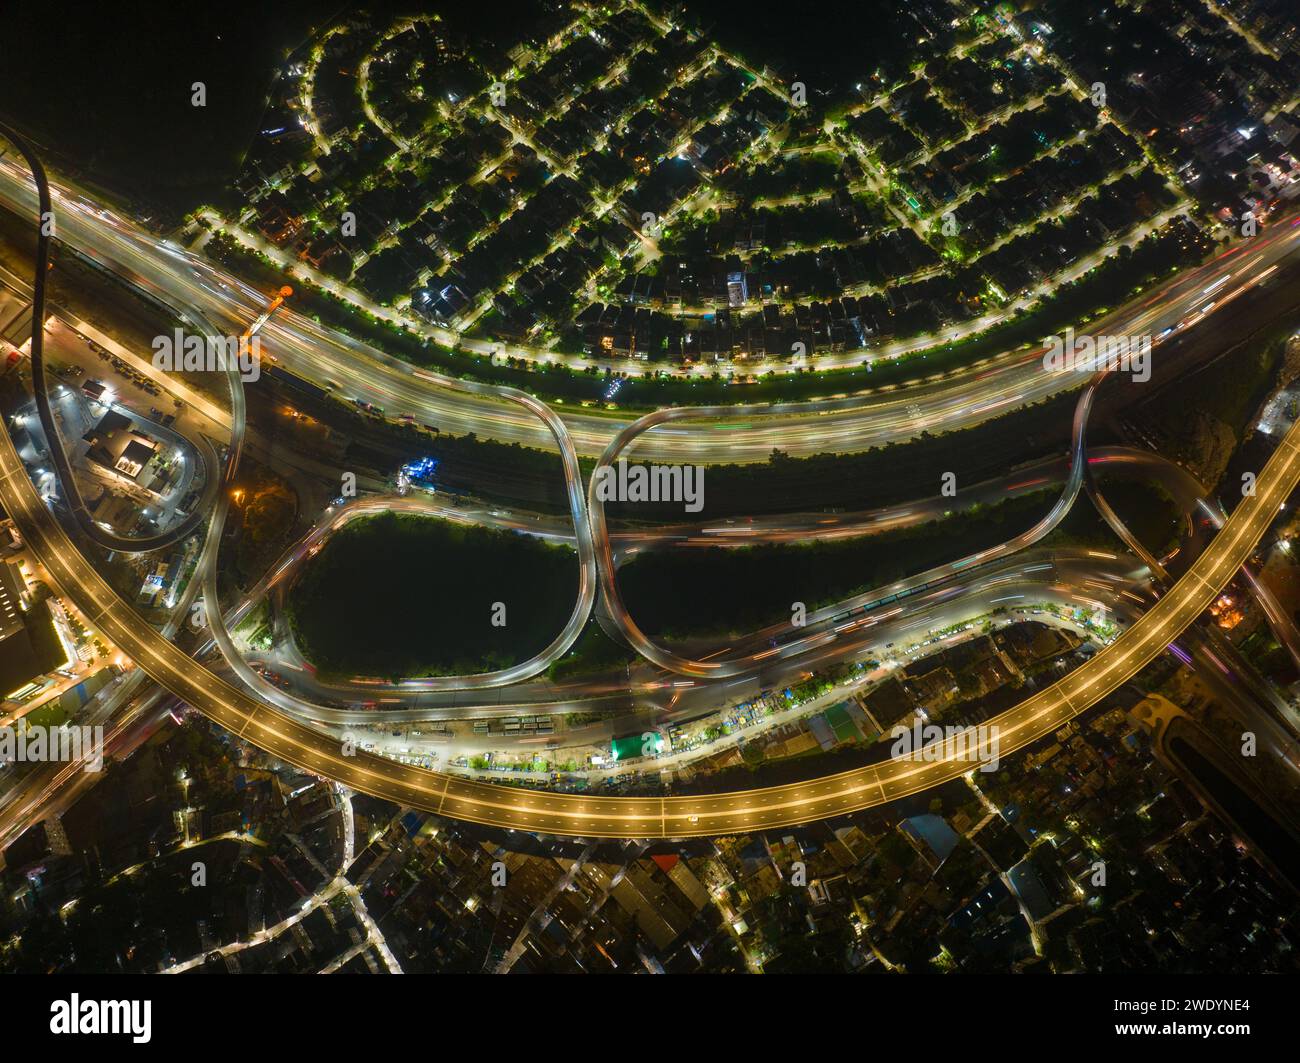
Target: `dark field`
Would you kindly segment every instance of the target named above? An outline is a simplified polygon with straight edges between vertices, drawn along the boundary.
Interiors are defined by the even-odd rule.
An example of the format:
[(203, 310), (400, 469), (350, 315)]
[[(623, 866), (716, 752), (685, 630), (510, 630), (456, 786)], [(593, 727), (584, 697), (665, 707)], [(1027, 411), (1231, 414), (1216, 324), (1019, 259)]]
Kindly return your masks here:
[[(336, 534), (305, 569), (289, 593), (289, 619), (304, 655), (323, 672), (397, 678), (432, 674), (473, 673), (502, 667), (535, 656), (558, 634), (572, 610), (577, 592), (578, 569), (573, 551), (512, 532), (465, 527), (414, 515), (389, 514), (356, 519)], [(493, 604), (505, 603), (506, 626), (492, 626)]]

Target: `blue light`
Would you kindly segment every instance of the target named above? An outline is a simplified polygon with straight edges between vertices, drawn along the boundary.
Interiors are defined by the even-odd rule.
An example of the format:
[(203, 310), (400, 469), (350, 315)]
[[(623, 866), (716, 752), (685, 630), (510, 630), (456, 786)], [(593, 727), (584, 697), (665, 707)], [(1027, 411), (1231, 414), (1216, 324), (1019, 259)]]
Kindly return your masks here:
[(428, 486), (433, 484), (436, 472), (441, 460), (426, 456), (402, 465), (400, 472), (412, 482)]

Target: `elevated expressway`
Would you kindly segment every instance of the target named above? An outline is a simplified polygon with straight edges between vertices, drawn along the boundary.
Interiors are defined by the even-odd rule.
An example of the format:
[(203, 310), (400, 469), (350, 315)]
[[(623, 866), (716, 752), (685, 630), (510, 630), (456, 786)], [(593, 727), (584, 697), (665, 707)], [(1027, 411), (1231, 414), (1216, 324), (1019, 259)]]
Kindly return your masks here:
[[(357, 790), (430, 812), (497, 827), (580, 837), (678, 837), (715, 835), (786, 826), (883, 804), (958, 777), (973, 768), (972, 751), (945, 747), (928, 759), (895, 759), (802, 783), (712, 795), (671, 797), (599, 797), (512, 789), (408, 766), (361, 752), (347, 757), (335, 739), (242, 692), (201, 666), (163, 635), (144, 624), (77, 549), (35, 489), (7, 433), (0, 433), (0, 501), (62, 592), (155, 681), (240, 738), (301, 769), (334, 779)], [(1110, 693), (1142, 669), (1207, 608), (1250, 553), (1300, 479), (1300, 427), (1289, 430), (1258, 477), (1255, 495), (1243, 499), (1206, 550), (1168, 593), (1119, 638), (1065, 678), (995, 718), (998, 756), (1005, 756), (1045, 736)]]
[[(177, 526), (165, 532), (142, 538), (129, 538), (114, 534), (93, 519), (82, 497), (59, 436), (49, 399), (43, 351), (43, 330), (36, 323), (44, 320), (46, 283), (52, 227), (41, 223), (37, 232), (36, 269), (32, 286), (33, 325), (31, 347), (31, 361), (35, 402), (42, 430), (50, 445), (49, 452), (70, 512), (85, 535), (104, 549), (131, 552), (145, 552), (165, 548), (186, 539), (206, 523), (205, 506), (200, 506)], [(0, 134), (15, 145), (31, 170), (37, 192), (38, 218), (54, 218), (48, 180), (40, 160), (24, 139), (6, 124), (0, 122)], [(222, 479), (227, 482), (238, 462), (243, 430), (241, 418), (232, 428), (232, 444)], [(209, 480), (204, 493), (204, 503), (211, 504), (217, 488), (209, 470)], [(232, 404), (242, 415), (242, 405), (234, 402), (236, 397), (232, 385)]]

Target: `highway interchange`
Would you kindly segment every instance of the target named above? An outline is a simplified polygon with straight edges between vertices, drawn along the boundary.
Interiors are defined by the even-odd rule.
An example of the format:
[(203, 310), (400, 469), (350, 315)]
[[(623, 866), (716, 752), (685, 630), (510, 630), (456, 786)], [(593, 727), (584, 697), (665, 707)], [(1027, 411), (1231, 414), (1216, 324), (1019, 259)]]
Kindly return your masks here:
[[(402, 804), (497, 827), (583, 837), (687, 837), (789, 825), (881, 804), (959, 777), (974, 765), (954, 748), (923, 759), (892, 760), (821, 779), (775, 787), (697, 797), (614, 798), (518, 790), (415, 768), (361, 752), (347, 756), (336, 738), (239, 689), (195, 662), (166, 635), (142, 624), (75, 545), (42, 500), (7, 434), (0, 448), (0, 500), (63, 593), (155, 682), (243, 739), (298, 767)], [(635, 437), (666, 422), (651, 453), (686, 460), (766, 456), (774, 444), (798, 454), (907, 437), (929, 425), (959, 426), (1083, 382), (1043, 373), (1039, 352), (1018, 352), (972, 371), (907, 391), (906, 401), (869, 396), (757, 408), (653, 414), (631, 424), (594, 415), (565, 413), (562, 420), (530, 395), (416, 371), (289, 313), (266, 326), (277, 358), (309, 379), (338, 373), (385, 408), (419, 410), (451, 430), (461, 423), (481, 434), (533, 443), (546, 428), (564, 459), (579, 553), (590, 535), (579, 607), (555, 645), (576, 637), (594, 599), (597, 572), (608, 594), (612, 546), (597, 505), (582, 497), (576, 455), (602, 449), (609, 462)], [(996, 718), (997, 754), (1003, 757), (1051, 732), (1131, 678), (1195, 620), (1239, 569), (1300, 478), (1300, 429), (1291, 429), (1258, 477), (1255, 495), (1243, 499), (1203, 554), (1154, 606), (1108, 647), (1057, 683)], [(87, 206), (60, 214), (77, 220), (59, 235), (185, 307), (196, 297), (195, 313), (250, 324), (237, 284), (138, 231)], [(1238, 277), (1237, 285), (1217, 285), (1219, 305), (1262, 279), (1271, 265), (1293, 250), (1300, 231), (1288, 225), (1166, 285), (1143, 306), (1117, 311), (1107, 330), (1135, 332), (1177, 327), (1204, 306), (1204, 280)], [(1077, 496), (1083, 463), (1081, 419), (1077, 417), (1072, 467), (1064, 498)], [(700, 665), (633, 641), (655, 663), (688, 675)], [(754, 661), (705, 665), (704, 676), (738, 674)], [(750, 422), (721, 439), (712, 434), (719, 420), (738, 416)], [(209, 529), (209, 550), (217, 543), (224, 506), (216, 507)], [(6, 165), (4, 194), (13, 200), (15, 175)], [(528, 676), (519, 674), (479, 681), (490, 686)], [(1091, 387), (1079, 403), (1085, 422)], [(220, 644), (221, 620), (212, 629)]]
[[(687, 837), (783, 826), (882, 804), (960, 776), (973, 768), (970, 759), (945, 756), (930, 760), (897, 759), (809, 782), (708, 796), (652, 798), (594, 797), (511, 789), (408, 766), (361, 752), (347, 757), (336, 740), (249, 696), (200, 666), (164, 636), (142, 625), (75, 547), (35, 491), (11, 442), (0, 443), (0, 497), (64, 592), (155, 681), (244, 740), (300, 768), (332, 778), (358, 790), (432, 812), (504, 828), (586, 837)], [(1300, 478), (1300, 429), (1291, 429), (1260, 475), (1255, 495), (1242, 500), (1212, 544), (1174, 587), (1112, 644), (1057, 683), (996, 718), (999, 756), (1006, 756), (1053, 731), (1130, 679), (1206, 609), (1247, 556)]]

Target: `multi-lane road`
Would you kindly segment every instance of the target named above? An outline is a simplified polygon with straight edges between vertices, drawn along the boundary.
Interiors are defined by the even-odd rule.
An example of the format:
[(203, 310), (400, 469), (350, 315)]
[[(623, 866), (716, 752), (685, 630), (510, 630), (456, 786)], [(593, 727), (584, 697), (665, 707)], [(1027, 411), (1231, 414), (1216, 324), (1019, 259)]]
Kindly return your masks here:
[[(798, 403), (735, 406), (718, 419), (664, 423), (638, 441), (637, 458), (701, 463), (767, 460), (775, 446), (793, 456), (864, 449), (934, 431), (959, 429), (1084, 384), (1079, 373), (1044, 371), (1040, 351), (1021, 349), (930, 379), (919, 370), (916, 384), (887, 386), (871, 392)], [(337, 385), (337, 392), (439, 427), (442, 431), (554, 449), (554, 438), (531, 411), (484, 391), (450, 390), (446, 377), (429, 374), (285, 307), (262, 329), (262, 346), (288, 369), (321, 386)], [(58, 238), (176, 307), (197, 307), (218, 327), (242, 331), (264, 310), (265, 296), (205, 260), (56, 184), (51, 189), (58, 218)], [(1300, 247), (1300, 226), (1284, 221), (1198, 268), (1183, 272), (1090, 326), (1095, 333), (1156, 336), (1191, 325), (1274, 274), (1272, 268)], [(630, 419), (569, 408), (558, 411), (580, 456), (597, 456)], [(11, 159), (0, 157), (0, 201), (25, 215), (37, 208), (28, 173)]]

